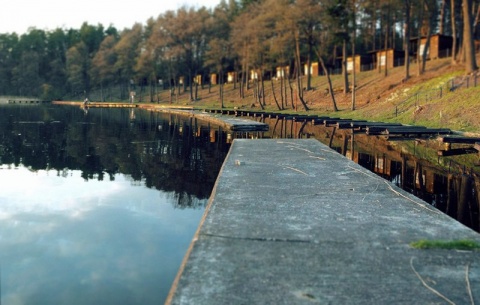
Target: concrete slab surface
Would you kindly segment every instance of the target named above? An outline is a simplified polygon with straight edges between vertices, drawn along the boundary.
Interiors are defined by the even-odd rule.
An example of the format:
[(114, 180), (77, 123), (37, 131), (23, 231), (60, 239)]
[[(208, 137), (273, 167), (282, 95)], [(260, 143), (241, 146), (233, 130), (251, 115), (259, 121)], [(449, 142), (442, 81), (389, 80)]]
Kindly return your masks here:
[(480, 252), (436, 249), (422, 250), (412, 248), (409, 243), (423, 239), (432, 240), (453, 240), (468, 239), (480, 242), (480, 235), (422, 201), (342, 156), (316, 140), (252, 140), (236, 139), (233, 144), (219, 176), (203, 219), (167, 300), (167, 304), (441, 304), (473, 304), (472, 299), (480, 304)]

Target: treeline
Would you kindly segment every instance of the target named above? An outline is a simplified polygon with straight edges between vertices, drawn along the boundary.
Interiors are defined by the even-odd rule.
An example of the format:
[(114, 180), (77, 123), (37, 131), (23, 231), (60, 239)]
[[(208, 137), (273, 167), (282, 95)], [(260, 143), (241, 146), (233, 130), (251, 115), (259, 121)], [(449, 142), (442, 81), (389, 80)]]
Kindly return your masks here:
[[(136, 24), (131, 28), (120, 31), (111, 26), (83, 24), (80, 29), (60, 29), (45, 31), (33, 28), (25, 34), (0, 34), (0, 95), (36, 96), (48, 100), (86, 97), (94, 90), (101, 92), (101, 99), (105, 99), (115, 87), (120, 99), (128, 99), (131, 91), (140, 92), (150, 101), (157, 101), (158, 90), (170, 89), (172, 97), (180, 87), (189, 92), (191, 100), (196, 100), (197, 85), (211, 82), (210, 74), (215, 74), (220, 88), (227, 80), (227, 72), (235, 72), (233, 81), (241, 99), (253, 79), (257, 97), (261, 100), (264, 78), (278, 76), (277, 67), (284, 67), (279, 75), (288, 75), (296, 88), (310, 89), (310, 69), (306, 69), (306, 78), (299, 78), (305, 73), (302, 67), (318, 60), (325, 74), (339, 62), (345, 77), (345, 91), (349, 88), (346, 70), (346, 58), (355, 54), (365, 54), (372, 51), (386, 49), (404, 50), (406, 56), (405, 67), (405, 79), (410, 78), (409, 63), (414, 53), (418, 61), (426, 63), (430, 36), (437, 33), (453, 37), (452, 62), (464, 62), (466, 73), (478, 69), (475, 59), (474, 38), (478, 34), (478, 24), (480, 9), (479, 0), (249, 0), (223, 0), (214, 8), (182, 8), (175, 11), (168, 11), (146, 21), (146, 25)], [(414, 37), (427, 37), (427, 42), (421, 52), (413, 52), (411, 42)], [(303, 103), (302, 90), (296, 90), (299, 100)]]

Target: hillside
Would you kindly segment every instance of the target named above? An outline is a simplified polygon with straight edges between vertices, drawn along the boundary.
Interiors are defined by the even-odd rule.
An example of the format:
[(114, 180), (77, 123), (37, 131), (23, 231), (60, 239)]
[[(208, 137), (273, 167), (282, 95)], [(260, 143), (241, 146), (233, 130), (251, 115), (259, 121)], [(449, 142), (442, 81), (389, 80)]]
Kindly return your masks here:
[[(474, 87), (475, 81), (473, 75), (469, 82), (469, 88), (463, 87), (450, 92), (452, 78), (456, 84), (462, 81), (465, 87), (466, 81), (462, 65), (452, 65), (450, 58), (427, 61), (426, 73), (418, 76), (418, 69), (415, 63), (411, 65), (410, 73), (411, 77), (407, 82), (402, 82), (404, 75), (404, 67), (397, 67), (388, 71), (388, 76), (375, 70), (357, 73), (356, 102), (356, 111), (351, 111), (351, 94), (346, 95), (342, 93), (343, 86), (340, 74), (332, 76), (334, 91), (338, 91), (335, 96), (339, 111), (334, 113), (331, 98), (327, 92), (328, 84), (325, 76), (312, 77), (312, 90), (305, 92), (304, 97), (310, 110), (308, 114), (321, 114), (345, 118), (352, 118), (383, 121), (393, 121), (409, 124), (414, 124), (432, 127), (444, 127), (462, 131), (480, 133), (480, 119), (478, 115), (478, 111), (480, 104), (480, 75), (479, 73), (478, 87)], [(200, 108), (220, 108), (219, 95), (219, 85), (210, 87), (198, 88), (198, 101), (190, 102), (190, 95), (188, 91), (181, 92), (173, 104), (182, 105), (189, 105)], [(252, 87), (247, 91), (244, 99), (239, 99), (238, 84), (235, 90), (233, 84), (226, 84), (224, 90), (224, 107), (229, 108), (235, 107), (254, 110), (261, 110), (260, 106), (255, 101)], [(265, 89), (266, 111), (273, 111), (278, 112), (272, 93), (272, 85), (271, 81), (265, 81)], [(290, 89), (287, 89), (289, 106), (283, 111), (301, 113), (305, 112), (300, 102), (296, 101), (297, 109), (293, 108), (290, 101)], [(161, 103), (170, 103), (169, 90), (159, 92)], [(280, 81), (274, 79), (273, 83), (278, 101), (280, 99)], [(396, 117), (395, 110), (398, 104), (401, 111)], [(436, 92), (436, 96), (431, 98), (432, 92)], [(439, 96), (439, 87), (443, 88)], [(353, 79), (350, 74), (349, 81)]]

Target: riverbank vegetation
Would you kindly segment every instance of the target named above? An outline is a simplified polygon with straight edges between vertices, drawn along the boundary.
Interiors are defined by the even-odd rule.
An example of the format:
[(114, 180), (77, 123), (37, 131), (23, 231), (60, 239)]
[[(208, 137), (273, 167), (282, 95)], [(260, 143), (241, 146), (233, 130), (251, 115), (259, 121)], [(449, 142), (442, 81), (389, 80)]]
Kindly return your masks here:
[[(32, 28), (25, 34), (0, 34), (0, 95), (34, 96), (44, 100), (82, 100), (87, 97), (96, 101), (126, 101), (152, 103), (190, 104), (199, 107), (244, 107), (262, 110), (319, 113), (340, 112), (334, 116), (404, 122), (432, 126), (447, 126), (466, 131), (480, 130), (478, 119), (468, 117), (478, 106), (476, 95), (476, 63), (474, 38), (480, 34), (478, 23), (479, 0), (366, 1), (344, 0), (239, 0), (222, 1), (213, 9), (184, 7), (174, 11), (168, 11), (146, 21), (122, 30), (110, 26), (83, 24), (80, 29), (59, 29), (48, 31)], [(442, 90), (438, 99), (424, 98), (422, 94), (431, 90)], [(469, 88), (460, 90), (454, 83), (465, 82), (466, 75), (471, 76)]]

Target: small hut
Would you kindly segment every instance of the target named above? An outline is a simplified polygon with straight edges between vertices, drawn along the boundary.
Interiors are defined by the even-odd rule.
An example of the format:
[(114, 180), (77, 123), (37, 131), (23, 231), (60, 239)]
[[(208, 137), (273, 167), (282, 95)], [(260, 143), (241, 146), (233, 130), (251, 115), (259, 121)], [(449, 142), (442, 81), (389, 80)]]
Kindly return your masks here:
[(276, 75), (277, 79), (284, 78), (288, 78), (290, 73), (290, 67), (288, 66), (280, 66), (276, 68)]
[(202, 75), (196, 75), (194, 78), (194, 84), (201, 85), (202, 85)]
[(382, 68), (386, 66), (389, 69), (394, 67), (403, 65), (405, 60), (405, 55), (403, 51), (393, 50), (395, 49), (390, 48), (390, 49), (374, 51), (373, 53), (377, 55), (374, 57), (375, 61), (375, 66), (377, 69), (380, 65)]
[[(435, 59), (439, 58), (448, 57), (452, 55), (453, 41), (453, 37), (439, 34), (435, 34), (430, 36), (430, 45), (427, 51), (427, 59)], [(416, 57), (419, 51), (421, 56), (425, 47), (428, 37), (424, 36), (419, 38), (411, 38), (411, 53)]]
[(254, 69), (250, 70), (250, 80), (258, 80), (259, 78), (259, 71), (257, 70), (252, 70)]
[(227, 72), (227, 83), (234, 83), (236, 81), (237, 77), (237, 73), (235, 72)]
[(371, 70), (374, 68), (372, 56), (359, 55), (355, 55), (355, 61), (352, 56), (348, 57), (347, 60), (347, 72), (350, 73), (353, 71), (353, 67), (355, 67), (355, 72), (359, 72)]
[(213, 73), (211, 74), (210, 75), (210, 84), (213, 85), (217, 85), (218, 83), (218, 78), (217, 74)]
[[(318, 76), (319, 74), (319, 63), (317, 62), (311, 62), (310, 71), (310, 75), (313, 76)], [(304, 75), (308, 75), (308, 65), (307, 62), (304, 66)]]

